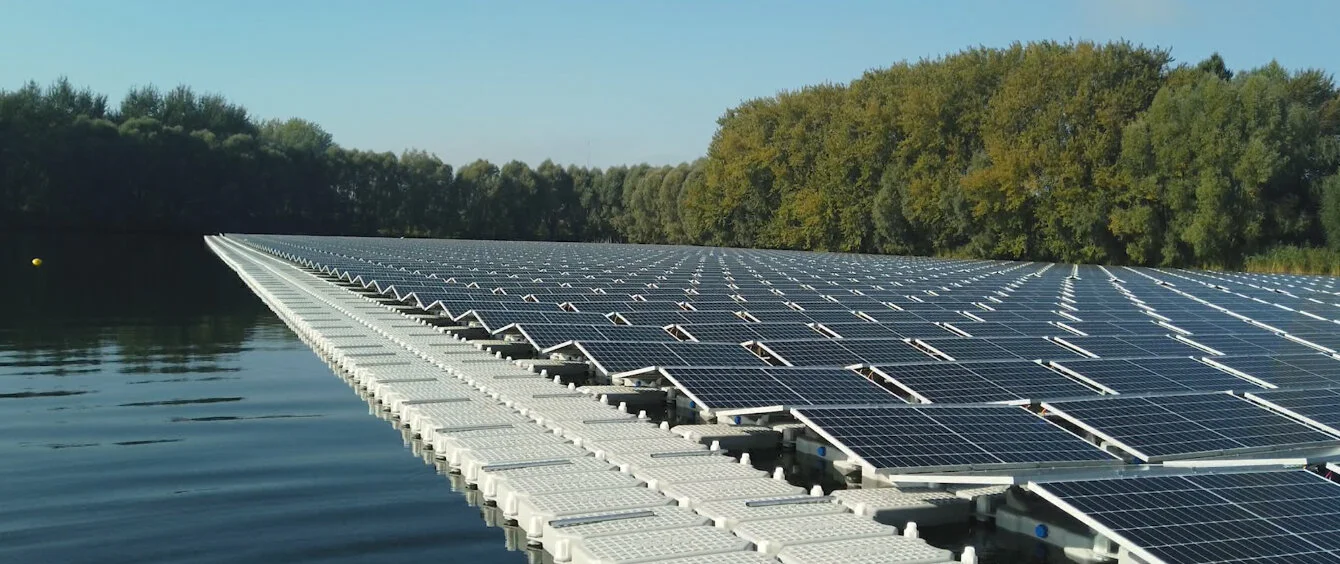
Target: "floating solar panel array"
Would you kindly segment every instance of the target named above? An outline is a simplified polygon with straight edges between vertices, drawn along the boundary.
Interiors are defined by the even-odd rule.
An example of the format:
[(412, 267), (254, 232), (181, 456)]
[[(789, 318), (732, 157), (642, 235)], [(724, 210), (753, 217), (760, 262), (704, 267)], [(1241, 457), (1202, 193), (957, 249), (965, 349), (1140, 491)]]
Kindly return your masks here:
[(683, 247), (245, 235), (233, 238), (357, 289), (440, 315), (447, 329), (530, 345), (536, 356), (583, 366), (611, 382), (674, 387), (703, 415), (791, 412), (815, 434), (874, 470), (896, 473), (1106, 464), (1119, 460), (1104, 447), (1141, 461), (1294, 451), (1330, 443), (1338, 428), (1331, 409), (1340, 380), (1340, 286), (1333, 278), (778, 251)]

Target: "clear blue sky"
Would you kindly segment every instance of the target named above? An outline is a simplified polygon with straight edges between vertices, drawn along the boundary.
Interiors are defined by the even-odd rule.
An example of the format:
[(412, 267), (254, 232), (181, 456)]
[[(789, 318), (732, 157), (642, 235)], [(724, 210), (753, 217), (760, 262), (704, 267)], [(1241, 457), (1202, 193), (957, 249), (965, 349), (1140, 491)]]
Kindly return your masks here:
[(970, 45), (1004, 46), (1015, 40), (1120, 39), (1171, 49), (1177, 61), (1195, 62), (1218, 50), (1235, 70), (1278, 60), (1288, 68), (1314, 67), (1340, 71), (1340, 2), (1332, 0), (1263, 2), (1166, 0), (878, 1), (535, 1), (171, 0), (0, 0), (0, 89), (12, 89), (32, 78), (44, 83), (64, 74), (117, 100), (133, 85), (187, 86), (224, 94), (261, 117), (301, 117), (320, 123), (345, 147), (381, 150), (426, 149), (457, 165), (482, 157), (501, 163), (515, 158), (537, 164), (547, 157), (578, 164), (665, 163), (689, 160), (705, 153), (719, 115), (740, 101), (824, 81), (847, 82), (869, 69), (955, 51)]

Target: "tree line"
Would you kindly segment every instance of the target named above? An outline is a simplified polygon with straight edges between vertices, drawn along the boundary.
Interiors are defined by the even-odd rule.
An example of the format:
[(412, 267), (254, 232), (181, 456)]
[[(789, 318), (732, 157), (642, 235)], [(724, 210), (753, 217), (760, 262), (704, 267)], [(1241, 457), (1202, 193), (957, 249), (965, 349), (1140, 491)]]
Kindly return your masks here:
[(343, 148), (316, 124), (301, 120), (260, 120), (219, 95), (201, 95), (184, 86), (164, 92), (151, 87), (133, 89), (115, 108), (104, 97), (61, 80), (46, 88), (33, 84), (0, 95), (0, 222), (19, 227), (160, 230), (195, 232), (244, 231), (695, 244), (1154, 265), (1241, 266), (1248, 256), (1282, 246), (1340, 248), (1340, 95), (1330, 75), (1318, 70), (1288, 70), (1275, 63), (1235, 74), (1217, 54), (1196, 64), (1175, 64), (1169, 51), (1124, 43), (1040, 42), (976, 49), (867, 72), (848, 84), (817, 85), (749, 101), (726, 111), (704, 157), (691, 163), (598, 168), (479, 160), (456, 169), (427, 152), (379, 153)]

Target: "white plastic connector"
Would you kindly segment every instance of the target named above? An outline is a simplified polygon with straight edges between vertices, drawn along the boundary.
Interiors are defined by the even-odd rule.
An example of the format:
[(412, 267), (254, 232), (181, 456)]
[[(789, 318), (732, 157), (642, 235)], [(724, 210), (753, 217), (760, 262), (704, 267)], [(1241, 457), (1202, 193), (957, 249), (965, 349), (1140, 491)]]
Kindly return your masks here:
[(902, 536), (913, 539), (919, 538), (919, 529), (916, 522), (908, 522)]

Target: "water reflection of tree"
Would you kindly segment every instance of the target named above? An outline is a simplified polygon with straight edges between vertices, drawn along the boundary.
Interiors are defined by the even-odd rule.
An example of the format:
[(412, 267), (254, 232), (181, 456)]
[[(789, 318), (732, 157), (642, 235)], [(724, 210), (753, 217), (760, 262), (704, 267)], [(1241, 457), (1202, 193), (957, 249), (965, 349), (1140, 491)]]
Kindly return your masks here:
[[(257, 327), (278, 322), (233, 274), (206, 250), (201, 240), (196, 237), (51, 235), (20, 234), (6, 237), (11, 243), (0, 246), (0, 274), (16, 291), (10, 297), (13, 306), (0, 320), (0, 350), (5, 353), (1, 363), (14, 367), (41, 366), (48, 373), (87, 371), (110, 359), (127, 365), (128, 371), (156, 365), (195, 365), (214, 362), (221, 356), (239, 352)], [(42, 268), (32, 268), (27, 259), (38, 255), (46, 260)]]

